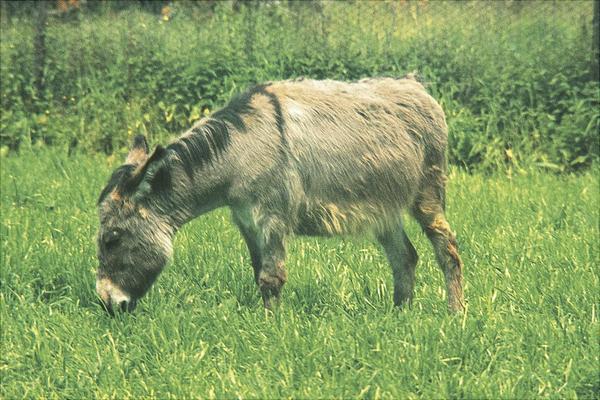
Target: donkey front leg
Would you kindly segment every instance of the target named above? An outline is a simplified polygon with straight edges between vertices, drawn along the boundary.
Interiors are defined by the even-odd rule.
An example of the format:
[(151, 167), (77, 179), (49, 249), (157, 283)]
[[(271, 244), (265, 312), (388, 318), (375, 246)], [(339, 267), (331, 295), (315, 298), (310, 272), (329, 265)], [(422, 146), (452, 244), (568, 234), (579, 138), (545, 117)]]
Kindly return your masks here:
[(251, 228), (246, 225), (238, 218), (235, 218), (249, 250), (253, 266), (255, 279), (261, 292), (265, 308), (271, 309), (274, 303), (279, 303), (280, 294), (283, 286), (287, 280), (287, 273), (284, 266), (285, 256), (285, 232), (284, 225), (276, 218), (265, 218), (263, 223), (252, 226)]
[(278, 250), (265, 257), (258, 278), (258, 282), (265, 308), (271, 309), (274, 303), (278, 306), (280, 299), (281, 290), (287, 279), (287, 273), (284, 266), (284, 260), (279, 254), (279, 250)]
[(277, 305), (279, 302), (281, 290), (287, 279), (287, 273), (284, 266), (285, 256), (285, 225), (277, 218), (268, 218), (265, 223), (260, 225), (258, 231), (259, 239), (258, 243), (261, 251), (261, 267), (258, 276), (257, 282), (261, 292), (265, 308), (270, 309), (273, 304), (273, 299)]
[(255, 280), (258, 285), (258, 279), (262, 264), (262, 257), (258, 243), (257, 235), (253, 234), (248, 228), (241, 224), (239, 220), (236, 217), (235, 221), (238, 226), (246, 244), (248, 248), (254, 273)]

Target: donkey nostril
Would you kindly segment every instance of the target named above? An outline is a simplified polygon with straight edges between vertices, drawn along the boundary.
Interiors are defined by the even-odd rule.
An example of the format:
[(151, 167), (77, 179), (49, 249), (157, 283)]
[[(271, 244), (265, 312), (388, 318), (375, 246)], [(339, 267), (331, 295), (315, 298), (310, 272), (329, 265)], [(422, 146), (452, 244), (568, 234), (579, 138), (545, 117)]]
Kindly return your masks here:
[(119, 303), (119, 307), (122, 312), (124, 312), (128, 311), (128, 301), (124, 300)]
[(110, 303), (111, 302), (106, 302), (102, 300), (98, 299), (100, 300), (98, 301), (100, 305), (103, 309), (105, 311), (110, 315), (114, 315), (112, 307)]

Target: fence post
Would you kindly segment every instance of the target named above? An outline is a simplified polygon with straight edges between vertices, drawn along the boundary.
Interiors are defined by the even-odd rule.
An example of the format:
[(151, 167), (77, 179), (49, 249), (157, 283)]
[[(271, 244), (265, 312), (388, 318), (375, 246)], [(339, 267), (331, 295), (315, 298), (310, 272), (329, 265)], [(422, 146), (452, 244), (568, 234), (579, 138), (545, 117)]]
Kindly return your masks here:
[(596, 81), (600, 81), (600, 67), (599, 63), (600, 53), (599, 46), (600, 48), (600, 0), (594, 0), (593, 5), (593, 13), (592, 28), (593, 32), (592, 45), (592, 50), (591, 75), (592, 79)]
[(257, 11), (259, 7), (258, 1), (250, 2), (251, 1), (242, 3), (245, 7), (242, 9), (244, 21), (245, 37), (244, 46), (247, 59), (252, 66), (254, 66), (255, 60), (255, 55), (256, 25)]
[(36, 20), (36, 30), (34, 38), (34, 74), (36, 94), (38, 105), (38, 107), (42, 107), (39, 103), (39, 101), (45, 99), (44, 88), (45, 83), (44, 80), (44, 73), (46, 57), (46, 47), (45, 43), (47, 14), (47, 1), (37, 1)]

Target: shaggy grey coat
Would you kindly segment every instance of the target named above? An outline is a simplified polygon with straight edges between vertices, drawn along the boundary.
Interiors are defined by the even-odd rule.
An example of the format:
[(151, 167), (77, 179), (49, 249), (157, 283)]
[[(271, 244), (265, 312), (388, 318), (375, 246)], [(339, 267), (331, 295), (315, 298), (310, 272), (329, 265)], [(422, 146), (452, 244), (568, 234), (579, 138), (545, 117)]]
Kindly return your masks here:
[(115, 172), (99, 200), (100, 215), (98, 293), (108, 307), (131, 309), (151, 285), (171, 254), (171, 237), (180, 226), (199, 215), (221, 206), (228, 206), (248, 246), (256, 279), (267, 308), (277, 298), (287, 278), (284, 266), (286, 238), (292, 234), (315, 235), (333, 235), (372, 232), (383, 247), (393, 270), (396, 304), (401, 305), (412, 300), (417, 253), (402, 228), (402, 211), (406, 210), (420, 223), (433, 245), (437, 258), (446, 278), (449, 309), (455, 311), (463, 308), (462, 267), (454, 235), (444, 217), (447, 128), (442, 108), (411, 75), (404, 79), (378, 78), (349, 83), (333, 81), (293, 80), (258, 85), (232, 100), (225, 108), (202, 120), (165, 149), (159, 146), (150, 157), (144, 138), (137, 138), (125, 164)]

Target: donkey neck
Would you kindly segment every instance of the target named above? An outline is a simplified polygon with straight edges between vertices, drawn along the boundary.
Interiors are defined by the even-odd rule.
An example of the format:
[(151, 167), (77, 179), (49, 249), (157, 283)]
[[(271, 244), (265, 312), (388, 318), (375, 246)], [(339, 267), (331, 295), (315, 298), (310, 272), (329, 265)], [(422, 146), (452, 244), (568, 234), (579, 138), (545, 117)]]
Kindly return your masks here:
[(229, 188), (231, 180), (231, 164), (228, 149), (230, 142), (230, 137), (234, 129), (221, 120), (215, 119), (205, 119), (193, 127), (168, 146), (169, 154), (167, 165), (169, 169), (171, 178), (171, 186), (168, 192), (166, 205), (174, 224), (177, 228), (198, 216), (220, 207), (226, 205), (226, 194)]

